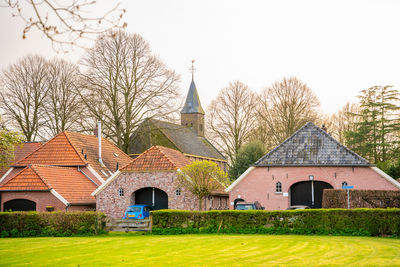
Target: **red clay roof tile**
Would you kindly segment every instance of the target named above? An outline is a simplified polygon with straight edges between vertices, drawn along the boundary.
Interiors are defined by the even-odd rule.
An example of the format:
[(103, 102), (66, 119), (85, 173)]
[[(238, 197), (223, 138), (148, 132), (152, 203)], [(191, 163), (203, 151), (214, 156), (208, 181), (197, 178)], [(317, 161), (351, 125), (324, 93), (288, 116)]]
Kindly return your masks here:
[(153, 146), (144, 152), (136, 158), (129, 164), (123, 167), (120, 171), (173, 171), (183, 167), (191, 163), (191, 161), (187, 158), (180, 152), (176, 150), (169, 148), (161, 146)]

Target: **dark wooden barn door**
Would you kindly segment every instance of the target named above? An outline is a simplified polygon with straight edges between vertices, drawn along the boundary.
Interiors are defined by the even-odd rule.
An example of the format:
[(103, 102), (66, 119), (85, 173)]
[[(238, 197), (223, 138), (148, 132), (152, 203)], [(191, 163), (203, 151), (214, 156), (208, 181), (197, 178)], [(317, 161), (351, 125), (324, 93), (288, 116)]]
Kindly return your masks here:
[(290, 205), (304, 205), (308, 206), (312, 208), (322, 208), (322, 202), (323, 190), (325, 189), (334, 188), (330, 184), (320, 181), (302, 181), (304, 182), (299, 182), (292, 185), (290, 189)]
[(32, 201), (25, 199), (13, 199), (15, 200), (11, 200), (4, 203), (4, 211), (10, 211), (8, 210), (17, 211), (36, 211), (36, 203)]
[(143, 204), (151, 206), (156, 210), (161, 209), (168, 209), (168, 196), (166, 192), (157, 188), (147, 187), (149, 188), (143, 188), (136, 191), (135, 192), (135, 204)]

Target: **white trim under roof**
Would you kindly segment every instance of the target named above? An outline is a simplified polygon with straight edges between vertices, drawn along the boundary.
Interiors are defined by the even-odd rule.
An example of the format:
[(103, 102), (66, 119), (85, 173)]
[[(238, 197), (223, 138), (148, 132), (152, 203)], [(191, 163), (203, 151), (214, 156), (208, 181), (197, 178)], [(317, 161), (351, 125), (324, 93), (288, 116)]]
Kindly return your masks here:
[(398, 182), (390, 176), (380, 169), (376, 167), (369, 167), (381, 176), (391, 183), (399, 189), (400, 189), (400, 183)]
[(96, 196), (98, 194), (109, 184), (117, 177), (118, 177), (121, 172), (118, 169), (117, 171), (112, 174), (114, 175), (112, 175), (101, 185), (94, 191), (90, 194), (93, 196)]
[(241, 181), (254, 169), (256, 168), (253, 166), (250, 167), (238, 178), (226, 189), (225, 188), (225, 192), (229, 192)]
[(10, 167), (6, 173), (0, 178), (0, 183), (7, 177), (14, 168), (15, 167)]
[(58, 193), (53, 189), (51, 189), (50, 192), (51, 193), (65, 205), (68, 206), (69, 204), (69, 202)]
[(106, 181), (105, 180), (89, 165), (86, 166), (91, 173), (93, 173), (93, 174), (102, 184)]

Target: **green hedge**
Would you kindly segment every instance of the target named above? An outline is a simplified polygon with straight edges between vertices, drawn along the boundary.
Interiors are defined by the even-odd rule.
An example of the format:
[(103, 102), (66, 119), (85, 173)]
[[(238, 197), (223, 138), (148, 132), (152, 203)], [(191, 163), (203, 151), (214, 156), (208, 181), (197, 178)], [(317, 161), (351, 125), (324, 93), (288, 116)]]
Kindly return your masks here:
[(313, 210), (274, 211), (265, 211), (261, 210), (249, 211), (237, 211), (233, 210), (223, 211), (205, 211), (207, 212), (193, 211), (163, 210), (152, 212), (153, 220), (153, 233), (158, 234), (210, 233), (237, 233), (300, 234), (339, 235), (385, 236), (400, 236), (400, 209), (319, 209)]
[(94, 235), (104, 233), (105, 221), (106, 216), (102, 213), (92, 212), (47, 212), (43, 213), (37, 212), (0, 212), (0, 237), (17, 237), (40, 236), (60, 236), (83, 235)]

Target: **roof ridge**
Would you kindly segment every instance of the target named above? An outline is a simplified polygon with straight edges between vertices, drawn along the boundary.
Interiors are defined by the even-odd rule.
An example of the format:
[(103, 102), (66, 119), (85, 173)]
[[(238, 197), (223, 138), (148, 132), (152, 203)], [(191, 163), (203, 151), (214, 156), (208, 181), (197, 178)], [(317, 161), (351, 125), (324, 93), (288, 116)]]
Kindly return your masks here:
[(137, 161), (138, 159), (139, 158), (144, 155), (148, 153), (154, 146), (150, 147), (150, 148), (146, 150), (134, 159), (129, 163), (125, 165), (121, 168), (121, 171), (123, 171), (123, 169), (127, 167)]
[(20, 161), (14, 163), (13, 165), (16, 165), (21, 161), (25, 159), (40, 149), (45, 145), (51, 141), (55, 138), (60, 134), (62, 133), (62, 132), (54, 136), (46, 142), (44, 143), (36, 149), (27, 155), (23, 158), (19, 160)]
[(368, 160), (363, 157), (359, 155), (355, 152), (350, 149), (346, 146), (338, 141), (334, 138), (326, 131), (325, 131), (319, 127), (312, 123), (310, 124), (315, 127), (318, 130), (324, 134), (328, 137), (338, 145), (342, 146), (347, 152), (349, 152), (354, 155), (362, 159), (368, 163), (369, 164), (371, 164)]
[[(163, 147), (161, 148), (165, 148), (169, 149), (167, 147), (159, 146), (156, 145), (155, 147), (159, 150), (161, 154), (163, 154), (170, 163), (177, 169), (179, 169), (179, 168), (169, 157), (164, 151), (161, 151), (163, 150), (159, 148)], [(180, 151), (177, 152), (181, 153)]]
[(256, 165), (264, 159), (266, 158), (272, 153), (282, 146), (290, 140), (291, 140), (293, 136), (294, 136), (301, 130), (311, 123), (312, 124), (311, 120), (301, 127), (290, 136), (287, 138), (282, 142), (274, 148), (271, 150), (265, 155), (255, 162), (253, 165)]
[(87, 159), (86, 161), (81, 154), (81, 153), (78, 152), (75, 146), (71, 140), (68, 134), (70, 132), (66, 131), (61, 132), (64, 133), (64, 134), (66, 137), (68, 141), (71, 145), (78, 156), (82, 161), (88, 165)]
[(38, 165), (33, 164), (32, 163), (29, 167), (37, 174), (40, 179), (44, 182), (47, 187), (49, 187), (49, 189), (53, 189), (53, 186), (47, 182), (45, 178), (41, 176), (43, 175), (40, 174), (40, 170), (39, 172), (35, 167)]
[[(258, 160), (252, 165), (256, 166), (260, 164), (267, 158), (277, 151), (280, 148), (290, 141), (296, 136), (304, 129), (308, 127), (312, 127), (315, 131), (316, 130), (324, 136), (330, 141), (337, 145), (337, 149), (342, 148), (348, 153), (350, 153), (355, 159), (357, 161), (364, 166), (371, 166), (371, 163), (367, 160), (350, 149), (343, 144), (338, 141), (334, 138), (326, 131), (322, 129), (310, 121), (301, 127), (290, 136), (281, 143)], [(360, 165), (354, 165), (354, 163), (351, 165), (358, 166)], [(303, 164), (306, 165), (308, 164)]]

